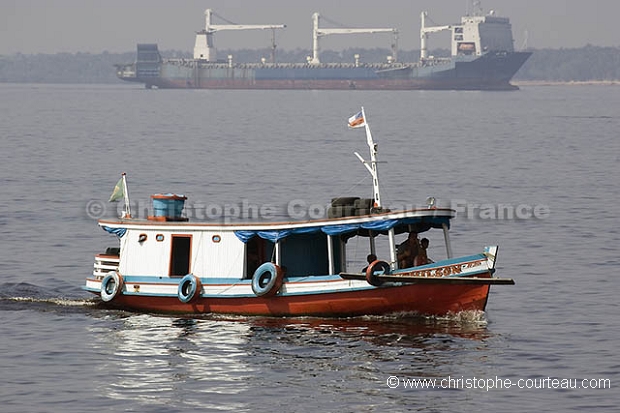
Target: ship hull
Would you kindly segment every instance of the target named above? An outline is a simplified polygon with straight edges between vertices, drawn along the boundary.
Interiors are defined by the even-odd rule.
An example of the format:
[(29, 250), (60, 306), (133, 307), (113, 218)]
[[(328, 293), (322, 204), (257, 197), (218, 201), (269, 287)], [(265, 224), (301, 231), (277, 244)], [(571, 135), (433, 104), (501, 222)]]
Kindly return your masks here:
[(200, 63), (193, 60), (170, 60), (161, 62), (155, 71), (150, 70), (148, 74), (142, 75), (139, 69), (140, 61), (133, 65), (139, 68), (119, 72), (118, 76), (123, 80), (142, 83), (149, 88), (227, 89), (352, 90), (513, 90), (518, 88), (510, 83), (510, 80), (531, 54), (527, 52), (513, 52), (511, 53), (488, 53), (480, 57), (470, 58), (466, 57), (428, 61), (424, 64), (339, 65), (331, 64), (317, 66), (296, 64), (258, 65), (236, 65)]
[(104, 304), (109, 307), (144, 312), (175, 313), (200, 313), (273, 316), (325, 316), (338, 317), (368, 315), (381, 315), (397, 313), (415, 313), (423, 315), (441, 315), (466, 311), (484, 311), (487, 303), (490, 285), (417, 285), (411, 285), (317, 294), (276, 296), (272, 297), (238, 297), (234, 298), (214, 297), (201, 297), (190, 303), (182, 303), (177, 297), (147, 296), (136, 294), (121, 294), (112, 301)]
[[(384, 315), (396, 313), (414, 313), (422, 315), (442, 315), (464, 311), (485, 311), (491, 284), (515, 284), (511, 279), (493, 278), (496, 253), (488, 246), (484, 254), (446, 260), (378, 275), (369, 280), (366, 273), (343, 273), (329, 276), (308, 276), (285, 278), (280, 285), (260, 294), (256, 294), (254, 279), (240, 279), (230, 283), (220, 279), (199, 278), (189, 274), (182, 278), (132, 275), (121, 276), (116, 271), (103, 274), (95, 271), (92, 277), (87, 279), (84, 289), (101, 297), (105, 306), (120, 309), (145, 312), (252, 315), (269, 316), (327, 316), (342, 317), (366, 315)], [(184, 285), (192, 279), (196, 280), (194, 289), (186, 294)], [(103, 268), (96, 262), (108, 259), (98, 254), (94, 268)], [(113, 263), (106, 269), (116, 268)], [(109, 288), (112, 279), (112, 284), (116, 289)]]

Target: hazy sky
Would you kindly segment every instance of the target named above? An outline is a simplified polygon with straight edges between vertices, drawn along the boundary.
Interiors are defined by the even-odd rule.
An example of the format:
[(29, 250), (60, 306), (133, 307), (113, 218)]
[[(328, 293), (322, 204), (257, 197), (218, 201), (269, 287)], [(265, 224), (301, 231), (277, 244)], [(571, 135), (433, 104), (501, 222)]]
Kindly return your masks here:
[[(400, 30), (399, 48), (403, 50), (419, 49), (419, 13), (427, 9), (432, 20), (438, 24), (457, 23), (471, 1), (465, 0), (180, 0), (175, 1), (155, 0), (0, 0), (0, 54), (26, 53), (89, 52), (93, 53), (134, 51), (136, 43), (145, 42), (158, 43), (160, 50), (193, 50), (195, 32), (204, 28), (204, 9), (210, 8), (220, 15), (235, 23), (256, 24), (286, 24), (288, 28), (278, 31), (276, 41), (280, 49), (311, 48), (311, 14), (316, 12), (348, 27), (394, 27)], [(527, 45), (536, 48), (581, 47), (588, 43), (601, 46), (620, 46), (620, 31), (617, 27), (620, 19), (620, 0), (483, 0), (482, 5), (486, 11), (493, 9), (500, 15), (511, 18), (516, 47), (521, 49), (527, 31)], [(251, 48), (268, 47), (271, 42), (271, 30), (264, 31), (220, 32), (215, 38), (217, 48)], [(356, 46), (389, 48), (392, 39), (386, 34), (368, 35), (327, 36), (321, 43), (322, 48), (335, 50)], [(431, 37), (430, 46), (448, 48), (447, 36), (438, 35)], [(334, 27), (324, 20), (321, 27)], [(217, 18), (215, 23), (225, 23)]]

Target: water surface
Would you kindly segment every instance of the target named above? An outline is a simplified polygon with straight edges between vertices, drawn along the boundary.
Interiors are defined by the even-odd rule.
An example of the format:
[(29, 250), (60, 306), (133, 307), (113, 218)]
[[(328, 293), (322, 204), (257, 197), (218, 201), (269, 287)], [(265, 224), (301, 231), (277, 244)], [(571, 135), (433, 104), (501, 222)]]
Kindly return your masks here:
[[(620, 358), (616, 350), (620, 328), (617, 305), (619, 257), (618, 205), (620, 90), (616, 86), (526, 87), (515, 93), (452, 92), (270, 91), (148, 91), (132, 86), (0, 85), (0, 138), (2, 190), (0, 201), (0, 235), (3, 240), (0, 271), (0, 357), (2, 410), (16, 412), (59, 411), (419, 411), (611, 411), (618, 406), (617, 391), (606, 389), (499, 389), (417, 390), (387, 387), (387, 378), (482, 378), (486, 379), (603, 378), (617, 386)], [(121, 172), (127, 172), (132, 201), (147, 207), (151, 193), (182, 192), (191, 204), (228, 206), (245, 200), (254, 205), (285, 205), (294, 199), (323, 205), (335, 196), (370, 196), (372, 183), (352, 151), (367, 154), (362, 130), (348, 131), (344, 122), (364, 105), (379, 151), (382, 197), (390, 205), (420, 204), (429, 196), (468, 205), (452, 224), (453, 249), (457, 256), (479, 252), (484, 245), (499, 244), (498, 276), (515, 278), (516, 286), (493, 286), (486, 313), (437, 319), (390, 317), (342, 319), (285, 319), (212, 316), (186, 317), (138, 314), (104, 310), (80, 288), (92, 267), (94, 256), (115, 240), (100, 230), (86, 209), (93, 200), (107, 207), (102, 216), (113, 216), (115, 206), (106, 202)], [(501, 205), (545, 206), (548, 213), (540, 219), (491, 219), (479, 216), (481, 207)], [(443, 255), (440, 236), (431, 239), (430, 257)], [(361, 244), (351, 257), (362, 261), (367, 247)]]

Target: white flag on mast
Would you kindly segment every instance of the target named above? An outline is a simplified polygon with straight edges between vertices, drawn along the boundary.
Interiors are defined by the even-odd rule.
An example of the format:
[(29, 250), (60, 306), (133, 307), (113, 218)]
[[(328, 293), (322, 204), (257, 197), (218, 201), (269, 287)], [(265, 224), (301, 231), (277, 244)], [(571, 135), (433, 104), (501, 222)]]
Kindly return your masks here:
[(130, 218), (131, 214), (129, 196), (127, 188), (126, 175), (127, 174), (123, 173), (120, 179), (117, 183), (114, 189), (112, 194), (109, 199), (109, 202), (113, 202), (123, 198), (125, 202), (125, 209), (123, 215), (124, 218)]

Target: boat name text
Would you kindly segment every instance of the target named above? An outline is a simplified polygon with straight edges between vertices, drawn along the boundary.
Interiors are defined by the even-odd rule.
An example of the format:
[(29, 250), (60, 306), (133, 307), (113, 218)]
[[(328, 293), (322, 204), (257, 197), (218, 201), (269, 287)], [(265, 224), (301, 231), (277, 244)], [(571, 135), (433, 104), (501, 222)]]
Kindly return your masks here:
[(450, 265), (438, 268), (431, 269), (419, 270), (403, 273), (399, 273), (391, 274), (391, 276), (424, 277), (442, 277), (449, 276), (462, 273), (462, 272), (471, 268), (475, 268), (480, 266), (484, 264), (487, 260), (479, 260), (461, 264)]

